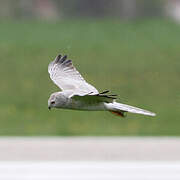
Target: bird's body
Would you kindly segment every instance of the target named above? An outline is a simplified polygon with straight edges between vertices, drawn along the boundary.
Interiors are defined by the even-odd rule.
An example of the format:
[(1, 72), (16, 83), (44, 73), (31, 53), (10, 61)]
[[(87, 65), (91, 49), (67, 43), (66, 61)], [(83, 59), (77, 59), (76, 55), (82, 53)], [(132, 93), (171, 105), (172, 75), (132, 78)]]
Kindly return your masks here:
[[(54, 93), (50, 96), (54, 96), (56, 98), (55, 102), (53, 106), (57, 108), (66, 109), (78, 110), (93, 111), (101, 111), (106, 110), (104, 102), (91, 102), (84, 100), (83, 102), (82, 100), (77, 98), (73, 98), (69, 97), (67, 92), (58, 92)], [(50, 99), (53, 99), (53, 97), (50, 97)], [(51, 103), (52, 102), (47, 103), (50, 105)]]
[(89, 111), (101, 111), (105, 110), (105, 104), (102, 102), (95, 103), (91, 103), (86, 101), (83, 101), (69, 97), (68, 97), (66, 93), (61, 92), (57, 92), (56, 95), (56, 102), (59, 102), (53, 105), (57, 108), (64, 109), (80, 110)]
[(49, 109), (55, 107), (53, 108), (70, 109), (76, 110), (97, 111), (109, 111), (116, 114), (124, 117), (126, 112), (128, 112), (147, 115), (151, 116), (155, 116), (155, 113), (145, 110), (124, 104), (118, 103), (116, 101), (116, 95), (110, 95), (106, 94), (110, 91), (104, 91), (106, 92), (99, 93), (97, 89), (91, 85), (87, 83), (73, 65), (71, 60), (66, 60), (67, 56), (61, 57), (63, 56), (59, 55), (50, 63), (48, 69), (51, 79), (55, 82), (53, 83), (57, 84), (63, 91), (52, 93), (48, 101), (48, 105)]

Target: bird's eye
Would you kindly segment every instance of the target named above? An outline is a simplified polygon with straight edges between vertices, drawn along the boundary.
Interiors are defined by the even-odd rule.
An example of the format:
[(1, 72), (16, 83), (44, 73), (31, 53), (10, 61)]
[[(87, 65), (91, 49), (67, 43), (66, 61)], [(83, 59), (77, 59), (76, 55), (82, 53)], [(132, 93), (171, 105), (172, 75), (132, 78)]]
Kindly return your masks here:
[(52, 101), (51, 104), (55, 104), (55, 101)]

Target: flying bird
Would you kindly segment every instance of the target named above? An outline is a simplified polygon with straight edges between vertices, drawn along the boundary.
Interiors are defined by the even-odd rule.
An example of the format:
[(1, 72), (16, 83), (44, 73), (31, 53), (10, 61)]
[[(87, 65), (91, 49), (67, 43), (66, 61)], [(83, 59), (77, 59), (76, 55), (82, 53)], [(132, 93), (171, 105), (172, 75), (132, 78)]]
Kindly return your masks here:
[(117, 96), (113, 94), (108, 94), (110, 91), (106, 91), (99, 93), (97, 89), (93, 86), (85, 81), (85, 80), (73, 65), (71, 60), (67, 59), (67, 56), (58, 55), (55, 60), (50, 63), (48, 67), (48, 71), (52, 80), (62, 91), (52, 93), (48, 101), (48, 109), (54, 108), (71, 109), (75, 110), (98, 111), (108, 111), (115, 114), (120, 116), (125, 117), (127, 112), (146, 115), (151, 116), (155, 116), (156, 114), (152, 112), (142, 109), (128, 105), (116, 102)]

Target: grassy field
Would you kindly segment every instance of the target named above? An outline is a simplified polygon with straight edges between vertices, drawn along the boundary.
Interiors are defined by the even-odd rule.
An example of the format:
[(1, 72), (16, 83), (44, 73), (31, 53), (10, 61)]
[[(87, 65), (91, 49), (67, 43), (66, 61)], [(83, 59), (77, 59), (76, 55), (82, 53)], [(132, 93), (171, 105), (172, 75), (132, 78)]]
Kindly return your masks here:
[[(169, 21), (159, 20), (151, 20), (132, 22), (126, 22), (98, 20), (78, 21), (75, 20), (71, 21), (66, 21), (50, 23), (44, 22), (23, 22), (1, 21), (0, 26), (0, 85), (0, 135), (153, 135), (180, 135), (180, 57), (180, 26)], [(48, 63), (55, 58), (58, 53), (68, 54), (69, 58), (73, 60), (74, 64), (84, 77), (101, 91), (109, 89), (114, 93), (119, 94), (119, 101), (125, 103), (141, 107), (156, 112), (157, 116), (153, 118), (140, 115), (128, 114), (127, 118), (119, 118), (107, 112), (84, 112), (65, 110), (52, 110), (50, 113), (47, 108), (47, 101), (51, 93), (59, 90), (50, 79), (47, 70)]]

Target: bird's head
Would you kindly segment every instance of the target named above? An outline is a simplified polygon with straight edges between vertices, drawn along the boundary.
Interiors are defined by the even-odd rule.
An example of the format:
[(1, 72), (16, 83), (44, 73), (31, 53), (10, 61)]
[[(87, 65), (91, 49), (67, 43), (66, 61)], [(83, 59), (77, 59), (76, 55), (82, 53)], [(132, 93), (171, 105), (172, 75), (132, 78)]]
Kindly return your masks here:
[(65, 99), (64, 95), (60, 92), (56, 92), (52, 94), (51, 94), (48, 100), (48, 109), (50, 110), (52, 108), (60, 108), (64, 105), (65, 101)]

